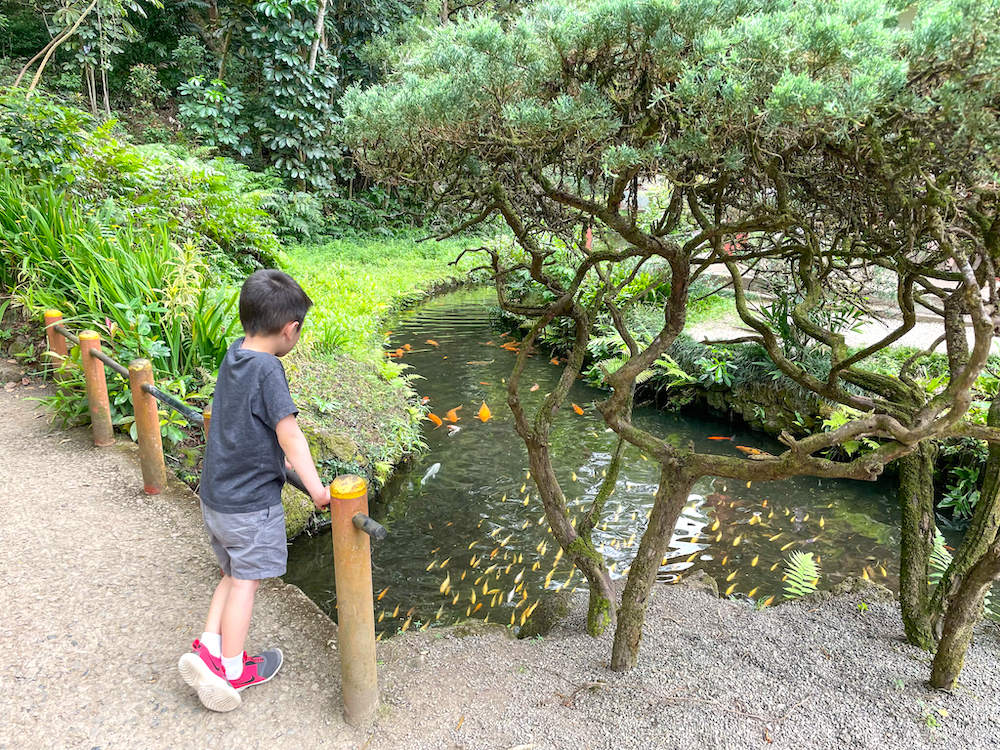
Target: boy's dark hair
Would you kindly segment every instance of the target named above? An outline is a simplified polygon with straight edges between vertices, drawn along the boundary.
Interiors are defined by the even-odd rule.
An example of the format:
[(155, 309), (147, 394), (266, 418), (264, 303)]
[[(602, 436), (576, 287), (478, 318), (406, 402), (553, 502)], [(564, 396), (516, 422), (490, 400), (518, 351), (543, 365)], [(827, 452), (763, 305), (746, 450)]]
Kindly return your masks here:
[(284, 272), (274, 269), (261, 269), (251, 274), (243, 283), (239, 300), (239, 315), (245, 333), (249, 335), (270, 335), (279, 333), (288, 322), (297, 321), (301, 326), (307, 312), (313, 303), (295, 280)]

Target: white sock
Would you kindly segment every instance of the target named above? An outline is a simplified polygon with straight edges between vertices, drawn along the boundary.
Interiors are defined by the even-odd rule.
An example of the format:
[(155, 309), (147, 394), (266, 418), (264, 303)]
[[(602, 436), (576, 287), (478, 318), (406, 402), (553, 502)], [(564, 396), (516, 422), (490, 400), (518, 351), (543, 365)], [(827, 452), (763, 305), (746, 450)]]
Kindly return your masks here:
[(238, 678), (242, 675), (244, 669), (243, 652), (238, 655), (233, 657), (221, 657), (222, 663), (225, 670), (227, 679), (234, 680)]
[(208, 632), (207, 631), (202, 633), (199, 640), (208, 650), (211, 655), (216, 658), (221, 658), (221, 634)]

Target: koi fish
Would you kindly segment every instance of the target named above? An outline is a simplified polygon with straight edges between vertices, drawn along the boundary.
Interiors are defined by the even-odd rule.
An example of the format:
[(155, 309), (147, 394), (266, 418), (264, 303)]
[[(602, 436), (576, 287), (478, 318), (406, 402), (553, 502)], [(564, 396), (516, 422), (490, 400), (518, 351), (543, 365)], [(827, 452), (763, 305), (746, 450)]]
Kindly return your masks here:
[(490, 419), (492, 415), (490, 410), (485, 403), (484, 400), (476, 416), (484, 423)]
[(389, 589), (388, 585), (382, 591), (378, 593), (377, 598), (376, 600), (379, 601), (383, 598)]
[(441, 464), (438, 462), (432, 465), (427, 471), (421, 480), (421, 484), (435, 477), (441, 468)]
[(427, 339), (426, 342), (427, 344), (436, 347), (440, 346), (438, 342), (432, 339)]
[(530, 393), (531, 392), (535, 392), (541, 387), (536, 383), (529, 388)]
[(460, 420), (460, 417), (457, 416), (457, 411), (464, 407), (460, 405), (446, 412), (445, 420), (454, 423)]
[(747, 455), (759, 455), (765, 453), (758, 449), (746, 446), (736, 445), (734, 447), (738, 450), (742, 452)]
[(555, 365), (559, 365), (560, 363), (559, 359), (557, 358), (554, 358), (550, 359), (550, 364)]
[(482, 385), (487, 386), (491, 385), (491, 383), (484, 381), (479, 381), (479, 384)]
[(584, 410), (578, 405), (574, 403), (571, 403), (574, 412), (579, 415), (583, 415), (584, 414)]
[(733, 440), (733, 437), (719, 436), (708, 436), (707, 439), (709, 440), (718, 441)]
[(412, 350), (412, 346), (408, 343), (403, 345), (402, 349), (408, 352)]
[(457, 434), (462, 429), (456, 425), (447, 425), (448, 432), (448, 436), (451, 437)]
[(434, 424), (435, 428), (439, 427), (443, 425), (443, 420), (439, 417), (433, 413), (428, 412), (426, 418)]

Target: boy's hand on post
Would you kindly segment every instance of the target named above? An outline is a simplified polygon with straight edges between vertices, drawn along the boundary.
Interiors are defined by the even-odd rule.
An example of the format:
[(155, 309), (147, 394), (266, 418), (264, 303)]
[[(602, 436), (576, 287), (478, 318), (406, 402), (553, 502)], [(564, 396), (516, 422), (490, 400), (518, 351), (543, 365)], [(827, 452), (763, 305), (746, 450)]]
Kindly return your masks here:
[(322, 495), (319, 496), (313, 495), (312, 500), (317, 510), (324, 510), (328, 508), (331, 502), (330, 492), (328, 487), (323, 487)]

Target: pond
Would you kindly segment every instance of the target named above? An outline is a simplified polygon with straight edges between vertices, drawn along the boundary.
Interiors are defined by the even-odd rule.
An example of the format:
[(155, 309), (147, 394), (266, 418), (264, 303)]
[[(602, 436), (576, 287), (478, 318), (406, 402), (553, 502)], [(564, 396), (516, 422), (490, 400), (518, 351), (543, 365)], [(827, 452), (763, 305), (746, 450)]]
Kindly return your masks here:
[[(516, 625), (526, 622), (543, 592), (586, 587), (549, 532), (506, 401), (506, 382), (516, 355), (502, 345), (517, 339), (517, 332), (501, 335), (490, 320), (495, 297), (485, 291), (465, 291), (439, 297), (402, 315), (391, 329), (390, 348), (404, 351), (400, 359), (422, 377), (415, 386), (435, 415), (456, 417), (439, 427), (425, 421), (427, 451), (393, 477), (370, 512), (389, 529), (389, 538), (372, 546), (377, 628), (383, 634), (471, 618)], [(763, 605), (782, 598), (784, 563), (793, 551), (813, 552), (821, 567), (820, 588), (826, 588), (848, 576), (865, 576), (895, 588), (897, 581), (898, 521), (893, 484), (805, 478), (755, 484), (708, 477), (697, 483), (681, 516), (657, 579), (668, 584), (699, 568), (715, 578), (724, 594)], [(554, 425), (551, 442), (558, 475), (575, 515), (583, 512), (597, 493), (617, 440), (592, 404), (605, 394), (577, 381)], [(615, 577), (625, 576), (647, 523), (658, 474), (656, 465), (634, 447), (628, 447), (615, 490), (594, 536)], [(674, 414), (644, 407), (635, 409), (634, 422), (649, 430), (693, 442), (699, 450), (737, 455), (737, 445), (775, 452), (781, 448), (769, 438), (707, 415)], [(297, 539), (290, 548), (287, 581), (298, 586), (331, 616), (336, 617), (330, 532)], [(522, 380), (526, 407), (533, 410), (557, 380), (562, 369), (541, 352), (530, 357)], [(484, 402), (493, 415), (485, 423), (476, 416)]]

